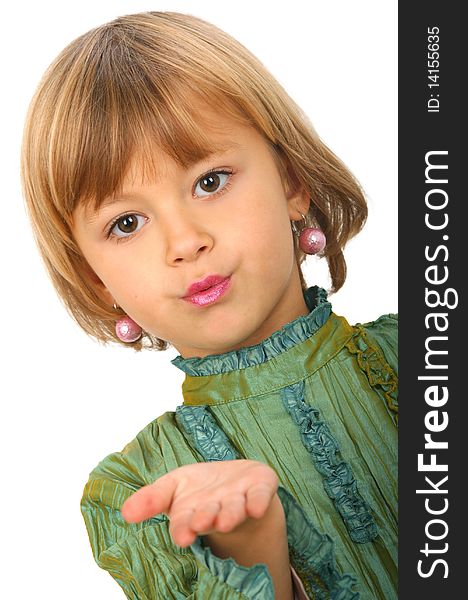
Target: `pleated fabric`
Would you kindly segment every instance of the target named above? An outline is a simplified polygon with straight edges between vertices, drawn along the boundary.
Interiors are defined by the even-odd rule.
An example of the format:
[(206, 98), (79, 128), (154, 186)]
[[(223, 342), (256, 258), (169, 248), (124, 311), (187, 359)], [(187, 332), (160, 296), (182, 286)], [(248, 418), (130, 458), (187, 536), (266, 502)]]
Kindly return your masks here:
[(343, 317), (335, 315), (324, 290), (313, 285), (304, 294), (310, 313), (295, 319), (257, 345), (218, 355), (184, 359), (180, 355), (171, 362), (187, 374), (182, 387), (183, 403), (173, 412), (166, 412), (147, 426), (121, 451), (107, 456), (91, 473), (83, 493), (81, 508), (96, 563), (110, 573), (129, 599), (246, 599), (267, 600), (274, 599), (273, 583), (265, 563), (248, 568), (214, 555), (201, 536), (188, 548), (179, 548), (171, 539), (166, 515), (158, 515), (140, 524), (128, 524), (121, 518), (120, 507), (133, 492), (180, 466), (195, 462), (244, 458), (262, 461), (274, 469), (280, 481), (278, 493), (286, 515), (290, 562), (309, 598), (341, 600), (394, 600), (397, 596), (397, 314), (386, 314), (371, 322), (351, 326)]

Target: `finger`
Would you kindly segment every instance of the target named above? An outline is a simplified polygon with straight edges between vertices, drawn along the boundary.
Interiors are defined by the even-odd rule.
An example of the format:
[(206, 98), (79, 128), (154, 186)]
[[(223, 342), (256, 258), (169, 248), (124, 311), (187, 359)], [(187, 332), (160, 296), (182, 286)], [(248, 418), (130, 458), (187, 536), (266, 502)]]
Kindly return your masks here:
[(251, 485), (246, 492), (246, 511), (249, 516), (257, 519), (263, 517), (269, 506), (276, 491), (272, 486), (265, 482)]
[(230, 495), (221, 501), (221, 509), (216, 519), (215, 528), (221, 532), (227, 532), (231, 531), (240, 524), (246, 520), (247, 515), (245, 506), (246, 500), (244, 494), (240, 494)]
[(194, 510), (193, 508), (185, 508), (187, 509), (177, 511), (175, 515), (170, 517), (169, 531), (174, 543), (181, 547), (186, 547), (194, 542), (197, 535), (197, 533), (189, 526)]
[(121, 508), (122, 517), (129, 523), (136, 523), (150, 518), (161, 513), (168, 513), (172, 502), (177, 483), (176, 479), (172, 478), (168, 474), (158, 479), (152, 484), (142, 487), (125, 501)]
[(216, 501), (211, 501), (196, 508), (189, 523), (191, 529), (199, 534), (205, 534), (211, 530), (215, 519), (221, 508), (220, 502)]

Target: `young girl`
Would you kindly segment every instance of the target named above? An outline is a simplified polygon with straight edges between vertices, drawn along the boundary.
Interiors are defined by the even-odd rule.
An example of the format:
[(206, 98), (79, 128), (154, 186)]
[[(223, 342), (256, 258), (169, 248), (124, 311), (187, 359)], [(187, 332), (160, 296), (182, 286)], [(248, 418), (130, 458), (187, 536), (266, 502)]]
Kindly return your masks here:
[(171, 362), (185, 373), (182, 405), (151, 422), (122, 450), (103, 459), (91, 473), (80, 504), (96, 562), (113, 576), (129, 599), (267, 599), (273, 598), (396, 599), (397, 515), (397, 316), (389, 313), (372, 322), (353, 326), (333, 312), (324, 289), (306, 284), (300, 266), (309, 253), (327, 258), (334, 293), (344, 284), (346, 272), (342, 248), (364, 225), (367, 211), (362, 191), (352, 175), (319, 139), (306, 117), (260, 62), (231, 37), (200, 18), (171, 12), (153, 12), (122, 17), (89, 32), (69, 44), (47, 71), (32, 102), (25, 131), (22, 162), (24, 190), (38, 244), (56, 288), (79, 326), (102, 342), (114, 341), (135, 349), (175, 347), (180, 354)]

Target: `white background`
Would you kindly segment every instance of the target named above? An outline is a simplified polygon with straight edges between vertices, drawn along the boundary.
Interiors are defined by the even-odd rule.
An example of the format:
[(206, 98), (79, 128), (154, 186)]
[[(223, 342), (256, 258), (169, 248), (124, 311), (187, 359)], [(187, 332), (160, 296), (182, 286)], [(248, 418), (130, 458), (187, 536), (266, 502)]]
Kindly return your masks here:
[[(42, 73), (63, 47), (80, 34), (119, 15), (146, 10), (172, 10), (191, 13), (211, 21), (238, 39), (260, 58), (312, 120), (319, 135), (357, 176), (369, 198), (369, 219), (363, 232), (347, 246), (348, 278), (343, 289), (331, 298), (335, 313), (346, 316), (350, 323), (370, 321), (387, 312), (397, 312), (397, 2), (292, 0), (286, 2), (150, 1), (110, 0), (72, 2), (32, 1), (11, 3), (2, 12), (1, 58), (2, 62), (1, 158), (2, 162), (1, 307), (1, 363), (2, 546), (4, 550), (2, 593), (4, 598), (93, 599), (122, 599), (123, 593), (109, 575), (94, 564), (79, 506), (82, 490), (92, 468), (107, 454), (121, 449), (150, 421), (181, 403), (180, 387), (184, 374), (168, 362), (178, 353), (172, 348), (165, 353), (136, 353), (127, 349), (100, 346), (79, 330), (59, 302), (38, 257), (25, 215), (19, 181), (19, 156), (22, 128), (27, 106)], [(309, 284), (328, 286), (325, 262), (309, 257), (305, 274)]]

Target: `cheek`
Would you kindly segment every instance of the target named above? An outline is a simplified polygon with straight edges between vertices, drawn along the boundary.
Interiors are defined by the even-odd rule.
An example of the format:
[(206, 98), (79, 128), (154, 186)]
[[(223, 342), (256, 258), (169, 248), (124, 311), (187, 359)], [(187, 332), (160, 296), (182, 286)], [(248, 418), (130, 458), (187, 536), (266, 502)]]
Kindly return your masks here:
[(237, 236), (249, 238), (268, 239), (276, 238), (287, 233), (290, 226), (287, 201), (279, 187), (269, 186), (252, 186), (248, 180), (246, 185), (240, 190), (235, 202), (230, 219), (230, 230), (234, 231)]
[(162, 339), (168, 339), (168, 332), (161, 328), (161, 324), (170, 322), (171, 312), (171, 306), (166, 306), (166, 301), (164, 297), (160, 296), (149, 286), (143, 286), (136, 290), (127, 289), (121, 293), (119, 306), (130, 316), (145, 330)]
[(239, 235), (243, 236), (250, 247), (257, 253), (278, 258), (288, 255), (288, 252), (293, 248), (292, 243), (292, 232), (286, 203), (280, 198), (265, 203), (256, 213), (250, 221), (243, 224)]
[(289, 276), (294, 262), (294, 249), (292, 235), (288, 220), (282, 220), (265, 218), (261, 223), (243, 232), (243, 241), (239, 240), (242, 256), (242, 261), (247, 272), (257, 281), (262, 281), (265, 286)]
[(154, 287), (156, 279), (156, 276), (152, 282), (148, 274), (147, 267), (142, 260), (134, 259), (125, 252), (113, 251), (109, 253), (102, 253), (96, 266), (96, 271), (106, 287), (115, 300), (118, 305), (130, 313), (140, 310), (140, 306), (147, 302), (148, 297), (155, 293)]

